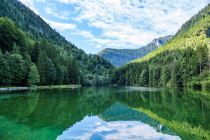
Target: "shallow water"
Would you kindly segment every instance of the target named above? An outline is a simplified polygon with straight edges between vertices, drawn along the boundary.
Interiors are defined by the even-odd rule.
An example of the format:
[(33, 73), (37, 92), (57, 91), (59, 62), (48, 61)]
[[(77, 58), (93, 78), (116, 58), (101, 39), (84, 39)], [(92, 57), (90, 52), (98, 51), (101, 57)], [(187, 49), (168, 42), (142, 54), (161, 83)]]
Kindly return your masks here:
[(0, 139), (5, 140), (52, 140), (56, 139), (61, 140), (113, 140), (123, 139), (128, 140), (166, 140), (193, 139), (197, 140), (202, 139), (208, 139), (210, 134), (210, 100), (207, 98), (197, 93), (184, 91), (160, 89), (149, 88), (125, 87), (105, 87), (101, 88), (86, 88), (66, 90), (49, 90), (28, 92), (6, 93), (0, 95)]

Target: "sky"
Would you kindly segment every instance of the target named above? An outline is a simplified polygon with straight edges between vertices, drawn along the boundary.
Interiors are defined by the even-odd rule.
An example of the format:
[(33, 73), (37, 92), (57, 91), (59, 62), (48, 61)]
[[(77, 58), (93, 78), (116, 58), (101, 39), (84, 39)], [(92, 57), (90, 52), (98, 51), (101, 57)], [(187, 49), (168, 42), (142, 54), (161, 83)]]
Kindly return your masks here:
[(41, 16), (49, 25), (57, 31), (69, 41), (76, 45), (79, 48), (83, 49), (85, 52), (94, 54), (106, 48), (126, 49), (139, 48), (149, 43), (156, 38), (168, 35), (174, 35), (183, 24), (208, 4), (210, 0), (19, 0), (37, 14)]

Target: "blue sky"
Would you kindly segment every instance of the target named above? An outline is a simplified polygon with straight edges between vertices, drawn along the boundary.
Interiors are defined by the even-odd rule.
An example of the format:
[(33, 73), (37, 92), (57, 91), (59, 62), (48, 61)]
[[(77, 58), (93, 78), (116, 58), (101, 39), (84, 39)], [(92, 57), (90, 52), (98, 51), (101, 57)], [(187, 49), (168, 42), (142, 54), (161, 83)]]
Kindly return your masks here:
[(180, 27), (184, 23), (208, 4), (210, 0), (19, 0), (29, 7), (41, 17), (69, 41), (75, 44), (79, 48), (83, 49), (86, 53), (96, 53), (105, 48), (116, 48), (120, 49), (127, 48), (138, 48), (143, 46), (150, 42), (155, 38), (163, 36), (175, 34)]

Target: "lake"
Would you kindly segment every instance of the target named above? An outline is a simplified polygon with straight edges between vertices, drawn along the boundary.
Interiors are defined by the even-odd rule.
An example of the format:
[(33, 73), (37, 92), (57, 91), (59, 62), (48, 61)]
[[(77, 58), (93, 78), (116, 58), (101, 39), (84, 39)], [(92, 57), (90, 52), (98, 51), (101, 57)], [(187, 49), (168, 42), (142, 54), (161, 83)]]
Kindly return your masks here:
[(0, 139), (5, 140), (84, 140), (158, 140), (201, 140), (210, 139), (210, 99), (205, 96), (193, 91), (181, 91), (174, 89), (139, 88), (135, 87), (106, 87), (92, 88), (86, 88), (58, 90), (46, 90), (10, 93), (0, 93)]

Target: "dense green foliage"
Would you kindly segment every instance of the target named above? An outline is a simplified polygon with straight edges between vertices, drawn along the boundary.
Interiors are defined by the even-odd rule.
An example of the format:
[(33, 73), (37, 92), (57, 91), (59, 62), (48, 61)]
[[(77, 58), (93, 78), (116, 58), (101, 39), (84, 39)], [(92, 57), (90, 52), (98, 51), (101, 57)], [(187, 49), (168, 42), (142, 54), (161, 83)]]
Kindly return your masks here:
[(157, 86), (168, 86), (179, 87), (190, 86), (198, 88), (201, 88), (201, 86), (209, 87), (210, 82), (208, 78), (210, 68), (209, 49), (210, 45), (209, 42), (209, 38), (208, 34), (210, 25), (210, 4), (184, 25), (175, 36), (175, 37), (166, 44), (142, 58), (136, 60), (123, 67), (116, 69), (113, 75), (113, 83), (120, 85)]
[[(46, 40), (42, 40), (37, 42), (33, 45), (31, 40), (24, 32), (17, 28), (13, 22), (9, 19), (5, 18), (0, 18), (1, 40), (1, 44), (0, 48), (2, 51), (0, 52), (3, 67), (0, 68), (2, 72), (0, 79), (1, 85), (28, 85), (39, 84), (43, 85), (64, 84), (80, 84), (79, 76), (80, 78), (80, 72), (76, 63), (69, 55), (65, 50), (61, 48), (57, 48), (53, 46)], [(61, 76), (59, 72), (66, 69), (65, 75)], [(63, 79), (58, 79), (62, 77), (67, 77), (65, 82)], [(65, 55), (61, 55), (62, 51), (66, 53)], [(4, 74), (9, 75), (4, 77)], [(71, 78), (69, 75), (67, 74), (71, 74)], [(62, 66), (64, 68), (59, 68)]]
[(132, 63), (124, 67), (119, 69), (115, 72), (113, 77), (114, 77), (113, 82), (122, 85), (131, 85), (136, 86), (134, 85), (147, 86), (169, 86), (182, 87), (186, 85), (191, 80), (193, 76), (197, 76), (201, 74), (206, 75), (208, 74), (208, 48), (205, 46), (197, 48), (200, 50), (193, 50), (192, 48), (188, 48), (184, 50), (165, 51), (160, 54), (159, 54), (147, 61), (142, 62), (138, 64), (134, 63)]
[[(109, 77), (111, 70), (113, 67), (109, 62), (100, 57), (96, 55), (88, 55), (83, 51), (79, 49), (73, 44), (67, 41), (58, 33), (54, 30), (37, 15), (28, 8), (22, 4), (18, 1), (14, 0), (3, 0), (0, 4), (0, 27), (0, 41), (1, 57), (2, 65), (6, 66), (0, 68), (3, 75), (0, 74), (0, 85), (29, 85), (38, 84), (42, 85), (63, 84), (72, 84), (95, 85), (109, 84), (111, 80)], [(37, 74), (36, 69), (38, 72)]]
[(39, 83), (40, 81), (40, 77), (39, 73), (35, 64), (32, 64), (30, 67), (29, 71), (30, 71), (29, 75), (28, 84), (31, 85), (35, 85)]
[(137, 49), (114, 49), (108, 48), (103, 50), (98, 53), (98, 55), (109, 61), (111, 64), (117, 67), (121, 66), (131, 61), (142, 57), (155, 50), (161, 46), (162, 45), (169, 41), (173, 36), (164, 36), (166, 37), (161, 37), (153, 40), (152, 42), (145, 46)]

